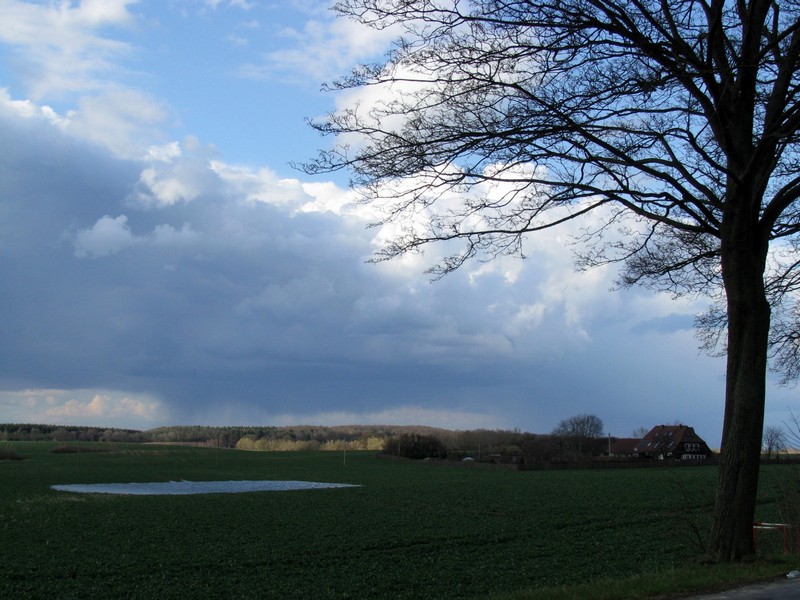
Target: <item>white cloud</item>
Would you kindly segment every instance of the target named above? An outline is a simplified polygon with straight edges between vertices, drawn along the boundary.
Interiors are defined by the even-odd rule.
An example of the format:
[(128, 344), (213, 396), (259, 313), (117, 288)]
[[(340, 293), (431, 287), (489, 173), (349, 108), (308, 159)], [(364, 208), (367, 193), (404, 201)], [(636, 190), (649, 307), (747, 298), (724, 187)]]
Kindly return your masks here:
[(358, 193), (350, 189), (344, 190), (334, 183), (328, 182), (305, 182), (301, 184), (304, 192), (313, 199), (303, 204), (301, 208), (302, 212), (331, 212), (338, 215), (356, 216), (362, 219), (371, 220), (371, 209), (357, 204)]
[(127, 216), (123, 215), (112, 217), (107, 215), (102, 217), (89, 229), (82, 230), (77, 233), (74, 244), (76, 256), (82, 258), (107, 256), (121, 251), (136, 244), (137, 240), (131, 231)]
[(257, 6), (257, 3), (246, 0), (202, 0), (205, 6), (215, 10), (221, 6), (226, 5), (230, 7), (233, 7), (248, 11)]
[[(127, 27), (137, 21), (129, 8), (139, 0), (84, 0), (80, 2), (34, 3), (15, 0), (0, 0), (0, 42), (9, 46), (14, 58), (8, 62), (23, 85), (29, 99), (16, 102), (16, 108), (48, 118), (74, 137), (108, 148), (118, 156), (129, 158), (141, 156), (154, 141), (161, 142), (161, 130), (167, 115), (165, 104), (144, 91), (132, 88), (125, 82), (132, 76), (123, 64), (136, 53), (133, 47), (112, 34), (112, 30)], [(44, 102), (62, 106), (60, 115)], [(4, 92), (4, 102), (9, 103), (8, 93)]]
[(170, 205), (185, 201), (190, 201), (195, 199), (202, 193), (203, 189), (194, 178), (186, 176), (186, 169), (181, 169), (167, 174), (161, 173), (154, 167), (148, 167), (142, 171), (140, 178), (140, 184), (145, 191), (137, 196), (143, 204)]
[(187, 137), (182, 144), (176, 142), (148, 148), (146, 156), (148, 164), (141, 172), (135, 192), (129, 197), (129, 201), (136, 206), (148, 208), (162, 208), (195, 200), (204, 194), (208, 194), (218, 191), (220, 178), (213, 167), (215, 152), (213, 146), (204, 146), (192, 137)]
[(162, 103), (146, 94), (130, 89), (113, 89), (97, 95), (80, 97), (77, 109), (69, 111), (63, 123), (64, 130), (78, 138), (106, 147), (118, 156), (125, 158), (138, 158), (144, 154), (144, 149), (152, 146), (152, 140), (160, 138), (159, 126), (164, 122), (166, 111)]
[(0, 391), (0, 404), (13, 420), (15, 414), (25, 414), (24, 422), (51, 424), (91, 425), (127, 427), (151, 427), (164, 422), (168, 415), (166, 408), (158, 399), (145, 394), (133, 394), (100, 390), (27, 389), (19, 391)]
[(214, 159), (211, 163), (211, 170), (219, 176), (230, 188), (234, 193), (250, 202), (261, 202), (277, 206), (284, 206), (293, 209), (298, 209), (312, 201), (300, 181), (296, 179), (280, 178), (274, 171), (265, 167), (257, 169), (241, 166), (228, 164)]
[(123, 215), (113, 217), (106, 215), (98, 220), (91, 228), (82, 230), (77, 233), (74, 240), (75, 256), (81, 258), (97, 258), (112, 255), (134, 246), (145, 244), (152, 244), (158, 246), (175, 246), (198, 241), (198, 235), (187, 222), (179, 229), (167, 224), (157, 225), (150, 235), (138, 237), (132, 233), (127, 216)]
[(475, 265), (468, 266), (468, 272), (470, 283), (476, 286), (479, 282), (481, 277), (500, 274), (506, 284), (513, 284), (517, 281), (524, 266), (523, 262), (514, 258), (498, 257), (496, 260)]
[(103, 24), (115, 24), (126, 23), (132, 18), (127, 9), (128, 5), (137, 4), (140, 0), (81, 0), (78, 6), (73, 9), (76, 13), (75, 18), (80, 21), (84, 21), (94, 25)]
[(155, 160), (169, 159), (170, 144), (152, 145), (153, 140), (162, 137), (158, 127), (163, 123), (166, 112), (161, 104), (149, 96), (132, 90), (119, 89), (93, 96), (85, 96), (78, 99), (77, 107), (62, 115), (46, 104), (39, 104), (31, 100), (13, 100), (6, 88), (0, 88), (0, 111), (11, 113), (30, 119), (38, 119), (48, 122), (74, 138), (106, 148), (119, 158), (138, 158), (143, 156)]
[(278, 77), (305, 84), (312, 80), (315, 84), (335, 78), (360, 62), (384, 53), (397, 33), (397, 29), (392, 27), (381, 30), (366, 27), (350, 19), (331, 18), (326, 20), (312, 19), (307, 21), (301, 29), (285, 28), (279, 35), (288, 42), (285, 48), (264, 53), (260, 64), (247, 64), (240, 66), (237, 72), (241, 77), (259, 79)]
[(7, 88), (0, 88), (0, 111), (28, 119), (41, 119), (58, 126), (62, 126), (63, 120), (52, 108), (46, 105), (39, 105), (30, 100), (16, 100), (12, 99)]
[(111, 26), (126, 26), (133, 18), (127, 7), (137, 2), (130, 0), (85, 0), (77, 4), (68, 2), (37, 4), (15, 0), (0, 0), (0, 41), (16, 47), (23, 67), (19, 69), (34, 100), (53, 94), (68, 92), (83, 92), (107, 86), (100, 77), (116, 68), (115, 60), (131, 51), (127, 44), (103, 35), (102, 29)]
[(149, 147), (145, 156), (146, 160), (151, 161), (164, 162), (168, 163), (180, 157), (182, 154), (180, 143), (176, 141), (173, 141), (166, 144), (160, 145), (154, 145)]
[(77, 107), (62, 115), (46, 104), (40, 104), (30, 100), (14, 100), (6, 88), (0, 88), (0, 111), (10, 115), (18, 115), (27, 119), (37, 119), (54, 125), (73, 138), (106, 148), (119, 158), (137, 158), (144, 157), (151, 160), (164, 161), (174, 158), (174, 147), (177, 142), (153, 146), (153, 140), (163, 137), (158, 128), (165, 122), (166, 110), (162, 104), (149, 96), (132, 90), (119, 89), (98, 95), (78, 98)]

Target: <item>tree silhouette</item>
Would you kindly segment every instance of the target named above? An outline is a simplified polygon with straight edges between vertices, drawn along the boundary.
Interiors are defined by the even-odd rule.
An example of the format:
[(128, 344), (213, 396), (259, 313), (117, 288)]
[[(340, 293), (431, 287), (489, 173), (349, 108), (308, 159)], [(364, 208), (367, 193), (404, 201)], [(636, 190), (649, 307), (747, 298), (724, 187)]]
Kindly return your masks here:
[(328, 87), (338, 90), (375, 88), (380, 99), (353, 105), (311, 124), (321, 132), (341, 136), (342, 143), (301, 167), (312, 174), (347, 169), (364, 199), (380, 209), (382, 221), (399, 224), (399, 233), (376, 257), (376, 261), (412, 252), (431, 242), (451, 241), (459, 247), (432, 270), (437, 277), (471, 260), (523, 254), (525, 237), (576, 219), (586, 219), (579, 241), (582, 268), (620, 261), (622, 285), (642, 284), (677, 294), (704, 293), (718, 303), (700, 322), (711, 346), (720, 335), (728, 363), (718, 488), (709, 552), (720, 561), (739, 559), (753, 553), (752, 533), (761, 444), (768, 354), (787, 377), (797, 376), (798, 196), (800, 192), (799, 126), (800, 6), (797, 2), (708, 0), (342, 0), (335, 8), (339, 13), (376, 28), (395, 27), (399, 34), (391, 52), (378, 64), (363, 65)]
[(589, 414), (580, 414), (561, 421), (552, 432), (552, 435), (571, 441), (575, 446), (579, 456), (583, 454), (584, 441), (585, 442), (602, 437), (603, 433), (603, 424), (601, 419), (595, 415)]

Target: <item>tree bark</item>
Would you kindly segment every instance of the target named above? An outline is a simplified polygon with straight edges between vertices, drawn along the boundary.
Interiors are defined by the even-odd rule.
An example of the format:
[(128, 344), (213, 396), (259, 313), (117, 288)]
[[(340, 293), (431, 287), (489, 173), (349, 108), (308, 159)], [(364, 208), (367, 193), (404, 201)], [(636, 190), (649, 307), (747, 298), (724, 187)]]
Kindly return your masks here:
[[(709, 551), (714, 559), (724, 562), (743, 559), (754, 553), (753, 528), (758, 483), (766, 387), (767, 352), (770, 321), (770, 307), (766, 297), (763, 279), (768, 242), (760, 233), (757, 218), (752, 218), (753, 211), (732, 211), (728, 224), (723, 224), (722, 247), (722, 271), (728, 306), (728, 340), (725, 408), (715, 508)], [(749, 203), (731, 203), (740, 207)]]

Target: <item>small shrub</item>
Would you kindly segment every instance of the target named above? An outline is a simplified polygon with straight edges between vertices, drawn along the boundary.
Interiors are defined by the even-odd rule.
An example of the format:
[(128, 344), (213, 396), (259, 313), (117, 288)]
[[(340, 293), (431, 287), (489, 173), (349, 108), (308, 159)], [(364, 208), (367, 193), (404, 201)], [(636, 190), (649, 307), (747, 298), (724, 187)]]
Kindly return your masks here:
[(0, 461), (5, 460), (23, 460), (24, 458), (16, 452), (17, 451), (10, 447), (4, 447), (0, 449)]
[(255, 442), (253, 438), (248, 436), (244, 436), (237, 441), (235, 448), (241, 450), (255, 450)]

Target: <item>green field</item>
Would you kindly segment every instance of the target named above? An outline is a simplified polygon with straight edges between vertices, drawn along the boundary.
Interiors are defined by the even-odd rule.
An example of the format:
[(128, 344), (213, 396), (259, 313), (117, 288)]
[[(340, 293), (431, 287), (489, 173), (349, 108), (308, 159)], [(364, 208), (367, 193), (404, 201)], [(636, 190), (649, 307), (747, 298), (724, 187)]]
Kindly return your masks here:
[[(0, 462), (0, 598), (185, 598), (200, 597), (285, 598), (477, 598), (525, 589), (577, 584), (669, 570), (695, 560), (700, 553), (694, 528), (706, 532), (713, 499), (715, 468), (516, 472), (398, 463), (376, 459), (372, 453), (307, 453), (264, 453), (143, 445), (91, 444), (108, 452), (50, 453), (57, 443), (19, 443), (12, 447), (27, 460)], [(358, 488), (185, 496), (119, 496), (57, 492), (49, 489), (52, 484), (183, 480), (266, 479), (323, 481), (358, 484)], [(777, 519), (773, 481), (788, 468), (766, 469), (758, 519)]]

